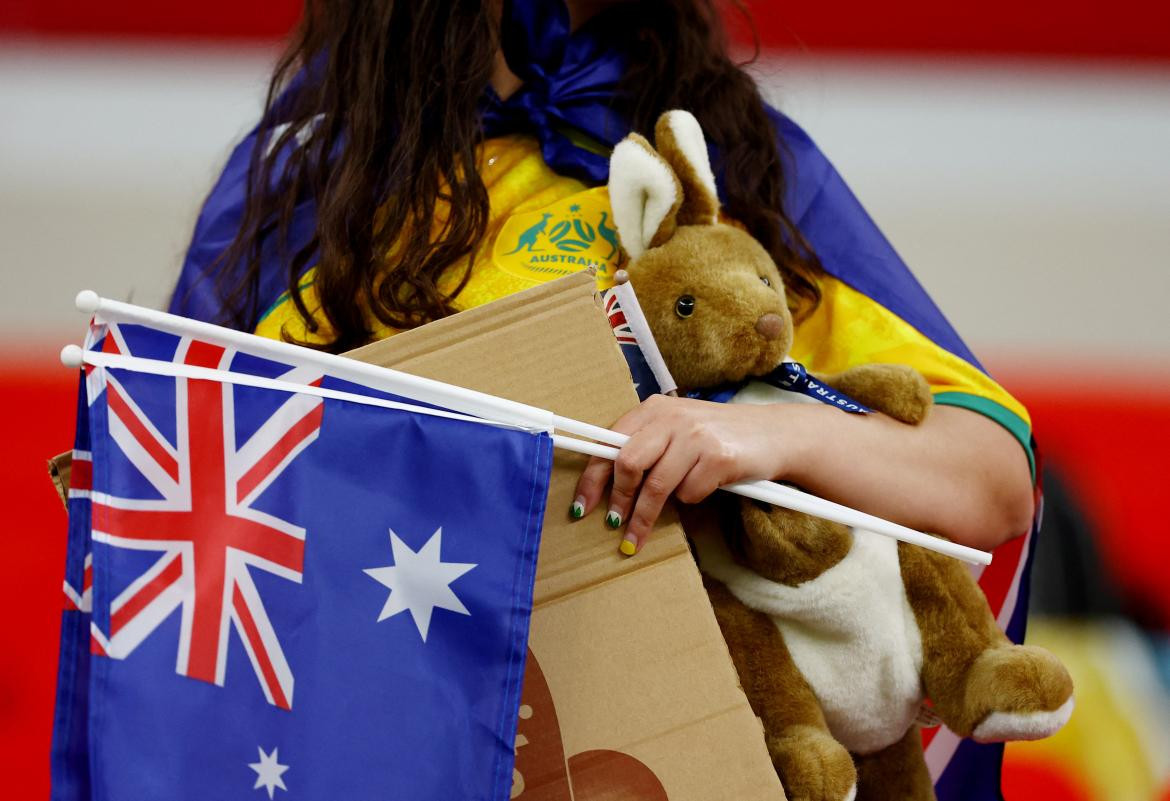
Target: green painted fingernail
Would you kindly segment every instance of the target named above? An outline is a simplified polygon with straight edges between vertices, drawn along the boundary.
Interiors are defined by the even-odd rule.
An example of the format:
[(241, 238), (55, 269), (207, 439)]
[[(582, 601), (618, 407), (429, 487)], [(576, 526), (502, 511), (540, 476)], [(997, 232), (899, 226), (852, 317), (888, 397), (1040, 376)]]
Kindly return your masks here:
[(621, 515), (616, 510), (612, 509), (607, 514), (606, 519), (606, 523), (611, 529), (615, 529), (619, 528), (622, 522)]
[(585, 510), (583, 498), (579, 497), (571, 504), (569, 512), (571, 518), (575, 520), (580, 519), (584, 516)]

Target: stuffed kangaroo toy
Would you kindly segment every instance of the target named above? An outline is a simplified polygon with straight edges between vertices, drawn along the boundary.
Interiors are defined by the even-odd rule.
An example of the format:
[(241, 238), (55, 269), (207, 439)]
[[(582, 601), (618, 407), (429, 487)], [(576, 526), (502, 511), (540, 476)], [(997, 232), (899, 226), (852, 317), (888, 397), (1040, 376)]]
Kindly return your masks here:
[[(928, 697), (934, 713), (955, 733), (984, 742), (1048, 737), (1067, 721), (1072, 711), (1072, 681), (1062, 664), (1045, 650), (1012, 644), (1000, 631), (977, 584), (962, 563), (921, 548), (779, 508), (733, 498), (733, 513), (717, 534), (694, 533), (693, 544), (715, 612), (750, 703), (762, 722), (769, 752), (791, 801), (842, 801), (853, 798), (922, 801), (935, 798), (923, 755), (917, 722)], [(655, 129), (656, 147), (636, 134), (619, 143), (612, 154), (609, 193), (621, 242), (629, 258), (625, 269), (669, 370), (684, 391), (768, 375), (784, 363), (794, 329), (779, 271), (764, 248), (743, 230), (718, 222), (719, 204), (702, 131), (690, 113), (674, 111), (662, 115)], [(854, 401), (912, 426), (921, 422), (933, 406), (929, 388), (920, 374), (908, 367), (871, 363), (822, 379)], [(739, 391), (732, 402), (819, 402), (755, 380)]]

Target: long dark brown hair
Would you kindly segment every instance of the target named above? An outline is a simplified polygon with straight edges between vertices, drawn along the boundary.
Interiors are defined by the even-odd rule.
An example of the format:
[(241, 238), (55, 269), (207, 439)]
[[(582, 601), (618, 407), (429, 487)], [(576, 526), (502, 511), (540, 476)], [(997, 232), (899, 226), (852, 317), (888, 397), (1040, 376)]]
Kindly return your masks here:
[[(481, 0), (307, 0), (302, 21), (275, 69), (252, 156), (243, 220), (235, 239), (210, 269), (223, 303), (223, 323), (252, 331), (261, 315), (260, 274), (262, 246), (272, 236), (281, 262), (287, 264), (288, 292), (311, 333), (320, 327), (302, 297), (298, 279), (315, 259), (320, 312), (333, 330), (325, 348), (338, 353), (371, 340), (370, 314), (387, 327), (410, 328), (452, 313), (452, 299), (463, 287), (489, 221), (489, 198), (477, 166), (477, 146), (482, 140), (479, 103), (492, 75), (499, 44), (498, 4)], [(730, 59), (715, 0), (638, 0), (622, 8), (629, 64), (620, 92), (634, 130), (650, 134), (660, 112), (676, 107), (693, 111), (718, 154), (726, 211), (761, 241), (780, 267), (790, 296), (807, 309), (818, 302), (819, 263), (783, 209), (784, 175), (773, 128), (753, 79)], [(296, 205), (309, 198), (317, 202), (316, 229), (311, 241), (294, 250), (285, 245)], [(468, 267), (449, 295), (438, 290), (439, 275), (462, 259)], [(304, 85), (288, 90), (299, 74)], [(303, 147), (286, 148), (299, 136)]]

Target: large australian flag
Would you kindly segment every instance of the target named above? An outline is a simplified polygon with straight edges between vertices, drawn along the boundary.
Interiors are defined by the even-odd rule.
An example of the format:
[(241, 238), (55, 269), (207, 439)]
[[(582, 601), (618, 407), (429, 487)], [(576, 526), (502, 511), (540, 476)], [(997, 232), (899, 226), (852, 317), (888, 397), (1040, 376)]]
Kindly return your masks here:
[[(90, 349), (175, 365), (171, 375), (114, 365), (85, 368), (77, 453), (85, 463), (70, 503), (72, 527), (65, 594), (76, 596), (65, 618), (53, 759), (55, 799), (507, 799), (511, 790), (514, 741), (536, 559), (551, 461), (549, 434), (314, 394), (233, 383), (232, 372), (312, 386), (378, 394), (214, 344), (136, 326), (110, 324), (91, 332)], [(221, 370), (226, 380), (183, 375), (183, 366)]]

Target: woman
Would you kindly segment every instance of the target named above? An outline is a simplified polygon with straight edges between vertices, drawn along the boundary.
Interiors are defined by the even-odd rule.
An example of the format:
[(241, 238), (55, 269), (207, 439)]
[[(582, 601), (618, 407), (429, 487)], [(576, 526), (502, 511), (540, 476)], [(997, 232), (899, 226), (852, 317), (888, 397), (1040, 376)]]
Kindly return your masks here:
[[(578, 260), (615, 264), (620, 257), (605, 188), (608, 149), (632, 129), (647, 133), (662, 110), (685, 107), (697, 116), (711, 144), (724, 210), (761, 241), (780, 265), (798, 323), (793, 356), (814, 371), (831, 372), (874, 360), (912, 364), (931, 382), (937, 406), (923, 425), (911, 428), (877, 415), (847, 415), (825, 406), (727, 406), (683, 399), (652, 397), (614, 426), (632, 437), (615, 466), (592, 462), (580, 480), (575, 517), (597, 508), (609, 487), (607, 518), (623, 530), (622, 552), (636, 553), (669, 495), (693, 503), (733, 480), (767, 477), (794, 482), (821, 496), (977, 547), (991, 548), (1028, 530), (1033, 516), (1031, 436), (1025, 410), (985, 374), (816, 147), (796, 125), (764, 105), (752, 80), (727, 58), (712, 0), (636, 0), (620, 3), (580, 0), (326, 0), (306, 3), (305, 20), (273, 76), (264, 120), (234, 153), (201, 214), (171, 310), (339, 352), (533, 285), (566, 271), (564, 232), (577, 225), (593, 235), (573, 239)], [(998, 748), (965, 744), (967, 758), (952, 760), (939, 782), (940, 798), (998, 797)], [(1022, 637), (1022, 613), (1008, 633)]]
[[(933, 384), (938, 406), (924, 425), (912, 429), (885, 418), (841, 415), (826, 407), (723, 406), (684, 399), (653, 397), (614, 426), (632, 437), (615, 466), (594, 461), (583, 474), (577, 501), (586, 513), (599, 504), (612, 475), (608, 520), (626, 526), (622, 552), (635, 553), (670, 495), (695, 503), (725, 483), (758, 476), (792, 481), (819, 495), (973, 546), (989, 549), (1026, 530), (1033, 514), (1027, 413), (986, 376), (801, 130), (763, 105), (753, 81), (727, 58), (711, 0), (644, 0), (617, 4), (584, 0), (522, 0), (500, 3), (382, 0), (307, 4), (303, 25), (275, 71), (264, 121), (237, 151), (203, 212), (172, 306), (175, 311), (341, 351), (559, 275), (528, 258), (557, 221), (589, 216), (603, 235), (608, 231), (604, 182), (607, 149), (630, 130), (649, 131), (660, 111), (679, 106), (694, 111), (712, 144), (726, 214), (746, 225), (781, 264), (799, 323), (794, 356), (814, 370), (830, 371), (867, 361), (901, 361), (919, 367)], [(596, 258), (618, 259), (612, 235), (595, 240)]]

